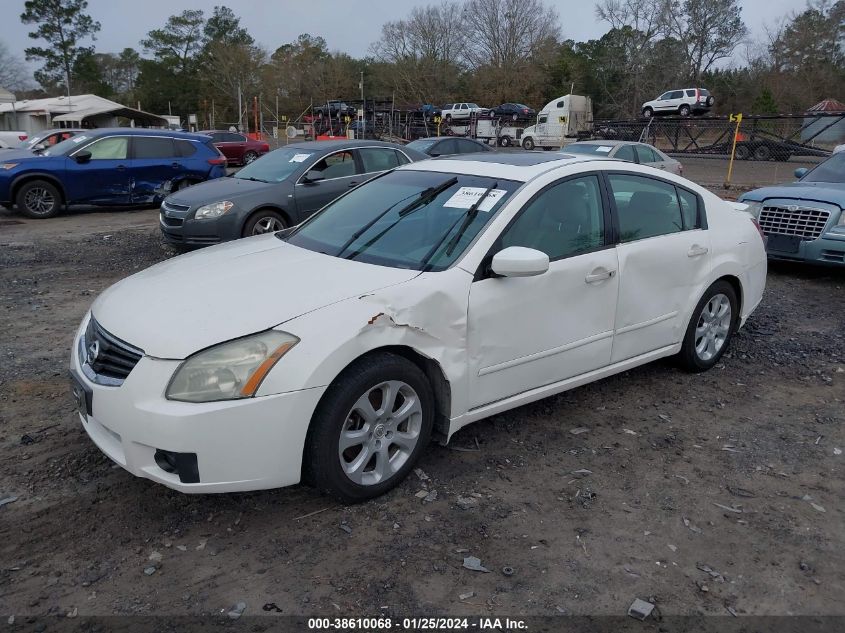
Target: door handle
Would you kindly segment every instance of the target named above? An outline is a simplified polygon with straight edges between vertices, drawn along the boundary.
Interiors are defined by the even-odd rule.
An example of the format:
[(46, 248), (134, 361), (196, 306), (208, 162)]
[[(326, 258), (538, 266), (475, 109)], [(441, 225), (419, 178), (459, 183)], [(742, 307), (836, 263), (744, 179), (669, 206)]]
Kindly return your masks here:
[(182, 166), (179, 163), (175, 162), (174, 161), (171, 165), (171, 166), (173, 169), (177, 169)]
[(123, 165), (118, 165), (115, 169), (118, 171), (125, 171), (126, 169), (127, 168)]
[(351, 188), (357, 186), (358, 182), (356, 181), (352, 181), (348, 183), (348, 187)]
[(687, 254), (690, 258), (699, 256), (707, 254), (710, 250), (706, 247), (703, 247), (695, 244), (690, 247)]
[(602, 268), (597, 268), (585, 277), (585, 283), (594, 283), (609, 279), (615, 274), (616, 270), (609, 270)]

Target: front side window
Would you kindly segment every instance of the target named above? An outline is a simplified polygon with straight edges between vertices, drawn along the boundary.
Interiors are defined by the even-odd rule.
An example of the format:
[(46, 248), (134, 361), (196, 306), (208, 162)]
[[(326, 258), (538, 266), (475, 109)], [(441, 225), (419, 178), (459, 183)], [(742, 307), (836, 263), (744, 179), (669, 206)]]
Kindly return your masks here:
[(358, 150), (363, 163), (364, 173), (385, 171), (397, 167), (399, 163), (396, 152), (394, 150), (386, 148), (363, 148)]
[(119, 160), (126, 159), (128, 147), (128, 137), (108, 137), (96, 141), (84, 149), (91, 153), (91, 160)]
[(604, 220), (599, 181), (594, 175), (564, 181), (545, 190), (530, 202), (500, 238), (500, 247), (521, 246), (538, 250), (547, 254), (552, 261), (593, 250), (604, 244)]
[(629, 242), (682, 231), (684, 226), (677, 194), (674, 185), (655, 179), (630, 175), (612, 174), (608, 177), (618, 213), (620, 241)]
[(347, 177), (355, 175), (356, 169), (354, 158), (352, 152), (348, 150), (336, 152), (325, 157), (314, 165), (308, 172), (308, 177), (314, 177), (321, 178), (325, 180)]
[[(458, 259), (521, 183), (482, 176), (473, 176), (403, 169), (377, 177), (331, 203), (287, 237), (279, 236), (295, 246), (341, 258), (404, 269), (441, 271), (447, 268)], [(489, 190), (474, 213), (470, 208)]]
[(173, 158), (175, 154), (173, 142), (170, 138), (148, 137), (135, 137), (133, 140), (133, 156), (137, 159), (156, 159)]

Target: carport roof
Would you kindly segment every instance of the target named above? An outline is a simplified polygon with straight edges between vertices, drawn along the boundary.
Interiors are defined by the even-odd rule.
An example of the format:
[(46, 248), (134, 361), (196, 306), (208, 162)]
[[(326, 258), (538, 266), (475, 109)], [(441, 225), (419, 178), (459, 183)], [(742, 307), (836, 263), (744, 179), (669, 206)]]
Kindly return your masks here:
[(79, 123), (90, 117), (106, 114), (128, 118), (147, 125), (166, 126), (167, 122), (163, 117), (125, 106), (96, 95), (86, 94), (86, 95), (17, 101), (13, 103), (0, 103), (0, 113), (16, 110), (19, 113), (49, 113), (53, 121)]
[(15, 95), (11, 92), (0, 86), (0, 104), (5, 103), (15, 103), (16, 99)]

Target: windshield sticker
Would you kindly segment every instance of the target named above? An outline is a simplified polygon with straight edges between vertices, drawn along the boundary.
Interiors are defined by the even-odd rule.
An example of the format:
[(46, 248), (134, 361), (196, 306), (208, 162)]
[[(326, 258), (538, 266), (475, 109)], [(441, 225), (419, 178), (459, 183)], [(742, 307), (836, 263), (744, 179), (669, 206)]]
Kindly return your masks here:
[[(444, 203), (443, 207), (469, 209), (488, 189), (477, 187), (462, 187)], [(507, 194), (506, 190), (493, 189), (489, 192), (478, 208), (479, 211), (490, 211), (503, 196)]]
[(610, 146), (599, 146), (596, 151), (599, 152), (605, 153), (609, 153), (612, 149), (612, 147)]
[(299, 163), (303, 162), (309, 158), (312, 154), (304, 153), (298, 153), (291, 158), (289, 162), (292, 163)]
[(78, 144), (88, 139), (88, 137), (83, 135), (80, 135), (76, 136), (71, 139), (73, 143)]

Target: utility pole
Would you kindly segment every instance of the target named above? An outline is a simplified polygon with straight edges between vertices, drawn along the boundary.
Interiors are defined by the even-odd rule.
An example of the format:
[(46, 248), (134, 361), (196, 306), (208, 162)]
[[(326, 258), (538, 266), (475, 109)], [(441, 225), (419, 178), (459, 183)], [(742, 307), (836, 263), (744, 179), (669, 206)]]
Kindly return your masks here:
[(243, 127), (242, 123), (243, 123), (242, 117), (243, 113), (242, 100), (242, 94), (241, 85), (239, 81), (238, 83), (238, 131), (241, 131)]
[(361, 139), (365, 138), (366, 111), (364, 97), (364, 73), (362, 70), (360, 73), (360, 81), (359, 85), (361, 93), (361, 99), (362, 103), (361, 114), (359, 115), (361, 123)]

